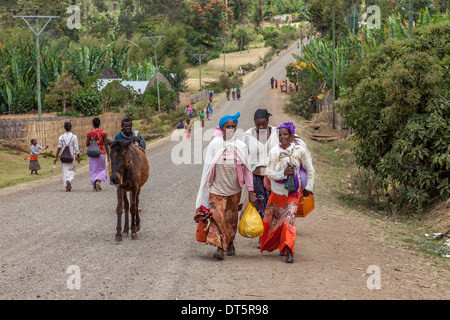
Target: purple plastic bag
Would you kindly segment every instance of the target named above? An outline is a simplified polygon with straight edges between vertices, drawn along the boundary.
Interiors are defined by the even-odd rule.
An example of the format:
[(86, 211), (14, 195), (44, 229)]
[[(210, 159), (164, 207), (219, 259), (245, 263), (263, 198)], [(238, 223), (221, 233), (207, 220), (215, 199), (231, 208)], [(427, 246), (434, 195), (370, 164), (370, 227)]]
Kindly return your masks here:
[(300, 174), (301, 186), (302, 190), (306, 187), (307, 183), (307, 175), (306, 170), (302, 167), (304, 166), (300, 165)]

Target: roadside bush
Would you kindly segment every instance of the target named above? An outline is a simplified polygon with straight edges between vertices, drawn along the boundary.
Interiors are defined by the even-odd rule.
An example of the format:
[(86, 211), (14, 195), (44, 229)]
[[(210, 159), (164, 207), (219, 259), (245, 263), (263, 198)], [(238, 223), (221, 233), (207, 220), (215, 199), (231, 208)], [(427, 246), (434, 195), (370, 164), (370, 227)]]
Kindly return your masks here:
[(81, 113), (85, 116), (94, 116), (102, 114), (102, 108), (101, 99), (99, 93), (94, 89), (90, 88), (86, 88), (78, 91), (72, 101), (72, 105), (74, 106), (75, 110)]
[(289, 103), (286, 107), (288, 111), (301, 116), (307, 120), (310, 120), (315, 110), (315, 98), (320, 89), (320, 81), (314, 78), (313, 74), (307, 67), (303, 67), (299, 65), (294, 64), (286, 67), (288, 77), (290, 82), (295, 84), (297, 81), (299, 84), (299, 91), (293, 93), (290, 97)]
[(100, 95), (102, 103), (103, 112), (107, 112), (111, 111), (116, 112), (120, 110), (128, 104), (133, 98), (133, 94), (128, 88), (124, 88), (118, 81), (112, 81), (106, 85), (101, 92)]
[[(437, 47), (450, 43), (449, 22), (422, 28), (420, 34), (426, 34), (428, 29), (434, 29), (441, 37), (429, 37), (417, 36), (405, 41), (390, 41), (376, 49), (373, 53), (368, 54), (358, 67), (357, 76), (360, 80), (346, 89), (346, 95), (337, 105), (337, 110), (346, 117), (346, 123), (354, 130), (353, 137), (356, 143), (354, 152), (357, 165), (372, 172), (377, 177), (387, 182), (384, 186), (386, 194), (400, 213), (410, 213), (421, 210), (436, 199), (447, 199), (450, 195), (450, 149), (448, 143), (450, 139), (450, 93), (448, 87), (448, 72), (450, 65), (449, 52)], [(428, 51), (418, 51), (417, 48), (423, 48)]]

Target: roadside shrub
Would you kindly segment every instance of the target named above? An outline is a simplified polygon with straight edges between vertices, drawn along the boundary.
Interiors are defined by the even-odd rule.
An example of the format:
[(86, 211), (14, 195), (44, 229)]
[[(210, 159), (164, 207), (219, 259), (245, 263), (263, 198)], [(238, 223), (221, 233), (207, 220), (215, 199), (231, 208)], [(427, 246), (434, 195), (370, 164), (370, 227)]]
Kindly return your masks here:
[(299, 86), (299, 91), (294, 93), (290, 96), (290, 100), (287, 106), (288, 111), (301, 116), (307, 120), (310, 120), (315, 110), (315, 98), (320, 89), (320, 81), (315, 79), (311, 71), (305, 67), (298, 66), (295, 64), (286, 67), (288, 77), (290, 82), (294, 84), (298, 82)]
[(74, 98), (73, 97), (72, 104), (77, 112), (81, 112), (85, 116), (94, 116), (102, 114), (102, 108), (101, 99), (99, 93), (94, 89), (90, 88), (86, 88), (78, 91)]
[[(358, 66), (357, 78), (361, 80), (346, 88), (346, 96), (336, 106), (338, 111), (346, 117), (346, 123), (354, 130), (353, 137), (356, 143), (354, 151), (356, 162), (359, 167), (369, 170), (378, 178), (387, 182), (384, 186), (387, 197), (395, 204), (394, 209), (404, 214), (422, 210), (436, 199), (447, 199), (450, 195), (450, 148), (448, 144), (450, 140), (450, 93), (448, 87), (448, 72), (450, 65), (449, 52), (437, 47), (444, 45), (448, 48), (450, 36), (447, 32), (440, 32), (444, 40), (439, 37), (427, 37), (419, 36), (403, 41), (389, 41), (366, 56)], [(450, 23), (443, 23), (439, 26), (422, 27), (420, 34), (427, 34), (427, 28), (436, 30), (436, 28), (449, 29)], [(428, 51), (418, 51), (417, 48), (423, 48)]]

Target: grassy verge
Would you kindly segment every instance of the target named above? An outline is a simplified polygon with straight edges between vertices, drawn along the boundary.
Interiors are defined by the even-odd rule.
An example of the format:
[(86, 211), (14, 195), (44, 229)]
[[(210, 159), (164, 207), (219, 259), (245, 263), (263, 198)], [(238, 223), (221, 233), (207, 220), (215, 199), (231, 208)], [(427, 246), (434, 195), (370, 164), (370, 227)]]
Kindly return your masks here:
[[(61, 175), (60, 163), (58, 162), (55, 166), (53, 163), (54, 157), (52, 156), (47, 157), (43, 155), (39, 156), (39, 163), (42, 169), (38, 171), (38, 175), (31, 175), (28, 169), (29, 165), (29, 153), (28, 153), (7, 148), (2, 148), (0, 151), (0, 189), (29, 183)], [(82, 155), (80, 164), (77, 164), (77, 169), (88, 167), (89, 163), (87, 155)]]

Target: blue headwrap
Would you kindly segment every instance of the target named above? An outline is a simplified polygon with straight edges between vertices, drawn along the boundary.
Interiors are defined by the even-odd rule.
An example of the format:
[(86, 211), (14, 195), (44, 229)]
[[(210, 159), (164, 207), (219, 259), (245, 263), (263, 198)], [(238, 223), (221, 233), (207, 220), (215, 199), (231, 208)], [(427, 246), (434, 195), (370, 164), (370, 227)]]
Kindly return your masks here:
[(237, 126), (238, 122), (238, 118), (240, 117), (240, 112), (237, 112), (234, 116), (228, 115), (224, 116), (220, 119), (219, 126), (221, 129), (225, 123), (230, 120), (233, 120), (236, 124)]

